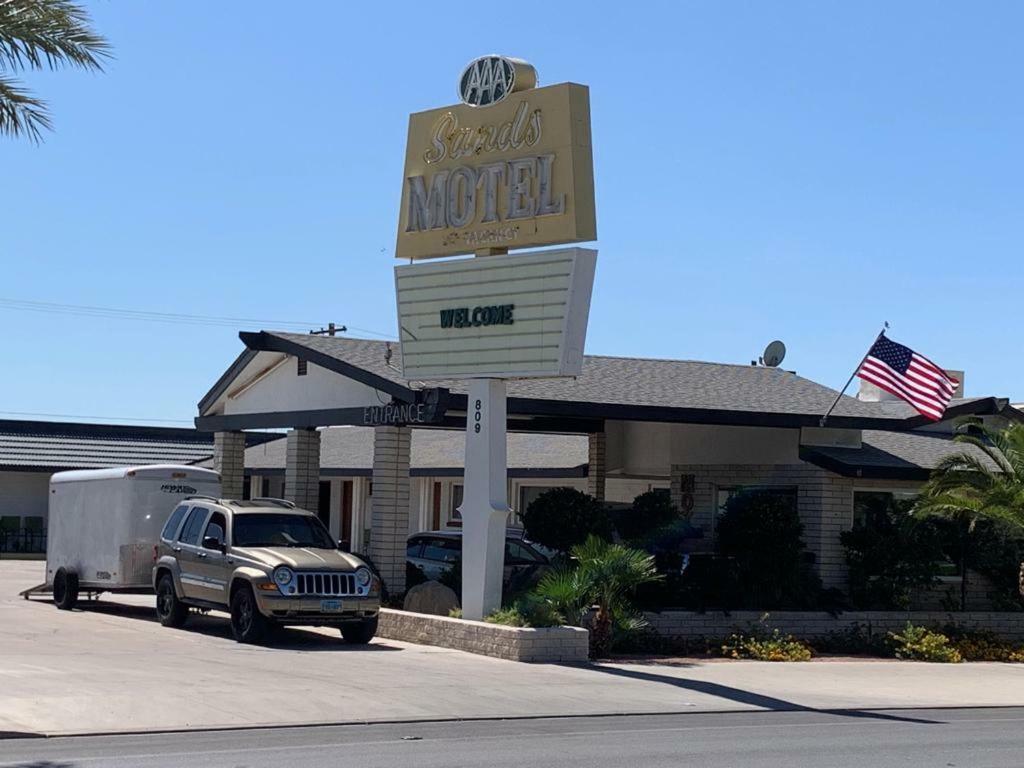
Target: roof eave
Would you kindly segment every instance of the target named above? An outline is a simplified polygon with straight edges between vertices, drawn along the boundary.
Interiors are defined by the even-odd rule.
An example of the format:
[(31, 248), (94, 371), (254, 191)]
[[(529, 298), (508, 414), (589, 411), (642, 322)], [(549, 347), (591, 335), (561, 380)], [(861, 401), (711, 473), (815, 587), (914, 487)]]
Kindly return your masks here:
[(900, 467), (890, 467), (867, 465), (850, 464), (843, 462), (836, 458), (802, 446), (799, 452), (799, 459), (844, 477), (859, 479), (901, 480), (912, 481), (926, 481), (930, 476), (930, 470), (925, 467), (916, 466)]

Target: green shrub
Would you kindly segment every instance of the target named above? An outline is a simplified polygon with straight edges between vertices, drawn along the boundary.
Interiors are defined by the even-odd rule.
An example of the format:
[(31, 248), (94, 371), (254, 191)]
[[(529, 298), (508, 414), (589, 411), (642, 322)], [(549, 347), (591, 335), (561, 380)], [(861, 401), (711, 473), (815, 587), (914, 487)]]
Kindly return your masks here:
[(992, 632), (985, 630), (968, 629), (955, 625), (948, 625), (943, 631), (949, 638), (952, 645), (960, 654), (965, 661), (1012, 662), (1024, 662), (1024, 645), (1016, 645), (1005, 642)]
[(961, 653), (952, 646), (949, 639), (946, 635), (921, 626), (915, 626), (908, 622), (904, 630), (898, 633), (888, 633), (896, 657), (900, 659), (945, 663), (958, 663), (962, 661)]
[(772, 491), (753, 490), (738, 494), (729, 500), (717, 526), (717, 541), (719, 554), (732, 559), (732, 576), (736, 581), (725, 592), (733, 595), (739, 603), (728, 607), (758, 610), (769, 609), (807, 610), (817, 607), (821, 592), (821, 583), (813, 568), (812, 559), (802, 540), (803, 528), (797, 512), (795, 498)]
[(541, 545), (566, 554), (574, 546), (584, 543), (590, 534), (609, 542), (611, 538), (612, 530), (610, 518), (601, 504), (586, 494), (572, 488), (554, 488), (539, 495), (521, 516), (527, 537)]
[(721, 649), (724, 656), (736, 659), (750, 659), (766, 661), (806, 661), (812, 658), (812, 650), (807, 644), (790, 635), (783, 635), (777, 628), (768, 632), (756, 632), (751, 634), (735, 633), (726, 640)]
[(520, 612), (517, 607), (513, 606), (512, 607), (499, 609), (484, 618), (484, 621), (490, 623), (516, 627), (526, 627), (530, 626), (526, 618)]
[(448, 615), (451, 618), (462, 619), (462, 610), (461, 606), (456, 608), (450, 608)]
[(628, 541), (638, 541), (648, 538), (657, 531), (679, 519), (679, 511), (671, 503), (670, 497), (664, 491), (652, 490), (639, 495), (634, 500), (630, 508), (612, 513), (613, 524), (621, 539)]
[(850, 603), (857, 610), (905, 610), (909, 608), (914, 592), (937, 583), (939, 564), (943, 557), (940, 532), (932, 521), (915, 518), (911, 513), (912, 502), (892, 499), (889, 495), (879, 495), (879, 499), (864, 510), (866, 517), (864, 524), (840, 535), (848, 567)]
[(610, 651), (616, 633), (637, 631), (645, 624), (638, 615), (632, 602), (636, 587), (660, 578), (656, 571), (653, 558), (644, 551), (609, 543), (591, 535), (585, 542), (572, 548), (572, 562), (545, 573), (533, 595), (549, 604), (553, 610), (573, 624), (582, 625), (586, 616), (590, 634), (591, 654), (596, 657), (604, 656)]

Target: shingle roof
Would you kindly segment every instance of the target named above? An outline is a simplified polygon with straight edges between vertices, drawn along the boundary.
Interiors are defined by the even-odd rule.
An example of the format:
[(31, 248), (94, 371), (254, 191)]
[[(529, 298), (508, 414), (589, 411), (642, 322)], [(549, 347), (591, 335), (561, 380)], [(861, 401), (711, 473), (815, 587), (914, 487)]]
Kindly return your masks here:
[[(588, 463), (588, 439), (584, 436), (523, 433), (509, 433), (507, 441), (509, 475), (521, 476), (539, 472), (548, 473), (556, 470), (566, 477), (582, 474), (581, 467)], [(320, 464), (324, 474), (369, 474), (372, 467), (374, 430), (370, 427), (331, 427), (320, 430), (321, 440)], [(413, 429), (410, 460), (412, 475), (457, 473), (461, 475), (464, 467), (465, 432), (460, 430), (439, 430)], [(246, 449), (245, 468), (258, 474), (262, 470), (282, 471), (285, 466), (286, 440), (282, 438)]]
[[(626, 410), (653, 410), (674, 411), (675, 420), (704, 421), (710, 423), (742, 423), (778, 426), (814, 426), (836, 397), (836, 391), (793, 373), (775, 369), (686, 360), (586, 355), (582, 375), (576, 378), (512, 380), (508, 382), (509, 413), (528, 413), (540, 403), (572, 403), (573, 415), (591, 418), (630, 418)], [(308, 349), (314, 362), (318, 356), (329, 365), (336, 364), (342, 374), (356, 369), (367, 374), (370, 383), (403, 390), (424, 385), (402, 378), (399, 343), (265, 331), (258, 334), (241, 334), (250, 349), (285, 344), (299, 351)], [(902, 401), (868, 402), (844, 395), (829, 421), (833, 426), (905, 429), (924, 420)], [(1007, 403), (987, 397), (958, 400), (952, 404), (960, 412), (988, 412)], [(464, 380), (429, 383), (448, 388), (458, 396), (467, 392)], [(210, 401), (217, 387), (203, 400)]]
[[(213, 434), (189, 429), (26, 421), (4, 421), (0, 423), (0, 469), (31, 471), (51, 471), (75, 469), (93, 469), (161, 463), (191, 464), (210, 457), (213, 451)], [(246, 437), (251, 442), (266, 440), (270, 436), (252, 433)]]
[(927, 479), (931, 471), (947, 456), (961, 452), (975, 455), (986, 463), (991, 463), (980, 450), (971, 445), (955, 442), (950, 434), (924, 431), (896, 432), (865, 430), (862, 434), (862, 448), (808, 447), (801, 450), (802, 459), (847, 476), (901, 479)]

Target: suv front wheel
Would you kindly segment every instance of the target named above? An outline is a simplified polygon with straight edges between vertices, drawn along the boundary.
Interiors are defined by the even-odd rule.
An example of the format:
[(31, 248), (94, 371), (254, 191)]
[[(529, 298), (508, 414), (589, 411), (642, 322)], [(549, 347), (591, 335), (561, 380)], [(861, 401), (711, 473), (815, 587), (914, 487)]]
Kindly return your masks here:
[(378, 617), (375, 617), (357, 622), (348, 623), (341, 626), (340, 631), (344, 640), (347, 644), (358, 645), (364, 645), (370, 642), (376, 633), (378, 626)]
[(251, 586), (246, 583), (237, 588), (231, 598), (230, 611), (232, 633), (237, 642), (253, 644), (261, 642), (267, 633), (268, 621), (260, 612)]

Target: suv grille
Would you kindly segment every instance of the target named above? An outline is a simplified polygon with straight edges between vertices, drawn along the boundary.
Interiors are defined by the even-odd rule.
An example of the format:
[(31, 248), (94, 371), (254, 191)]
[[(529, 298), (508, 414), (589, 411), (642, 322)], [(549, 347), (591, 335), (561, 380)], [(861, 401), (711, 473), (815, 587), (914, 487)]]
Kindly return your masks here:
[(301, 573), (296, 573), (296, 595), (322, 595), (337, 596), (356, 595), (355, 578), (353, 574), (341, 573)]

